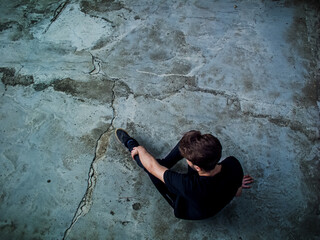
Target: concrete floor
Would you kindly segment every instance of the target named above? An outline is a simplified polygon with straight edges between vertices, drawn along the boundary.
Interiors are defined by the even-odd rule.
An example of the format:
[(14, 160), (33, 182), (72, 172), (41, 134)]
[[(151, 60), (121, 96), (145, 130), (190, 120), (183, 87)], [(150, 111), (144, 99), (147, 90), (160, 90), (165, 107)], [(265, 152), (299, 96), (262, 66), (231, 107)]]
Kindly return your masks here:
[[(182, 1), (76, 0), (67, 1), (47, 0), (0, 0), (0, 157), (0, 239), (226, 239), (319, 239), (320, 235), (319, 88), (319, 4), (308, 1), (232, 1), (186, 0)], [(125, 128), (156, 157), (163, 157), (176, 143), (185, 131), (195, 129), (214, 134), (222, 141), (224, 156), (234, 155), (240, 160), (246, 173), (251, 174), (256, 180), (251, 190), (246, 191), (215, 217), (202, 221), (187, 221), (176, 219), (172, 211), (151, 184), (145, 173), (138, 168), (126, 152), (115, 140), (113, 132), (116, 127)], [(186, 163), (181, 163), (176, 170), (183, 171)]]

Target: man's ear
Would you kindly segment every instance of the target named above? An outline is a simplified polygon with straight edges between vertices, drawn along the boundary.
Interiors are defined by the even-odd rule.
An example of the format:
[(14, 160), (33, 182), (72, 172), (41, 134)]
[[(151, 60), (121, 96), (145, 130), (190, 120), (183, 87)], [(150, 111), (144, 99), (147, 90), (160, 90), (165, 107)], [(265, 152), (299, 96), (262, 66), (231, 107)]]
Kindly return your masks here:
[(198, 172), (202, 171), (202, 168), (198, 167), (200, 166), (194, 165), (193, 165), (196, 171)]

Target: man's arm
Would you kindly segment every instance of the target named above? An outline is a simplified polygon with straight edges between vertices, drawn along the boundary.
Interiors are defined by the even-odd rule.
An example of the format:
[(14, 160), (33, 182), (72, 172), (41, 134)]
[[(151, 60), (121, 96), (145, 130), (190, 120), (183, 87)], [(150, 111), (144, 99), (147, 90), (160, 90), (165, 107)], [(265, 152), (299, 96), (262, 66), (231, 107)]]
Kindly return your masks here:
[(164, 173), (168, 168), (165, 167), (159, 164), (153, 156), (149, 153), (147, 151), (144, 147), (140, 146), (133, 148), (132, 152), (131, 150), (131, 155), (133, 159), (135, 155), (139, 155), (140, 160), (142, 164), (146, 169), (147, 171), (159, 179), (163, 182), (164, 182)]

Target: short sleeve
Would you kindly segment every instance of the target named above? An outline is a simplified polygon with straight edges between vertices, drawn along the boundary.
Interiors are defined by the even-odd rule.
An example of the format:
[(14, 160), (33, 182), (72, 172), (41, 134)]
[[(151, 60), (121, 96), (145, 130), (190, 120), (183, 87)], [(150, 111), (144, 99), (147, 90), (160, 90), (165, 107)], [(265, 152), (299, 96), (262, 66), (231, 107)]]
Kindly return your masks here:
[(185, 174), (178, 173), (171, 170), (166, 170), (164, 174), (164, 179), (165, 183), (169, 190), (171, 192), (177, 195), (187, 196), (188, 194), (188, 188), (189, 190), (192, 184), (190, 178)]

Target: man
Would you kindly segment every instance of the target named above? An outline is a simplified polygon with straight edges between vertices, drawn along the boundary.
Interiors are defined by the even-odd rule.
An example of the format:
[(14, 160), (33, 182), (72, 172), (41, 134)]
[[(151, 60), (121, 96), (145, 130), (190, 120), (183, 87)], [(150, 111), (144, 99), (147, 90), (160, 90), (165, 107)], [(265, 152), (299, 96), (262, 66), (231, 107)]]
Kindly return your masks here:
[[(204, 219), (213, 216), (226, 206), (235, 196), (240, 196), (243, 188), (250, 188), (249, 184), (254, 180), (248, 175), (243, 177), (243, 170), (238, 160), (234, 157), (229, 157), (220, 162), (222, 147), (218, 139), (210, 134), (202, 134), (198, 131), (188, 131), (165, 159), (157, 160), (144, 148), (123, 129), (116, 129), (115, 134), (117, 138), (131, 153), (132, 158), (136, 161), (139, 166), (145, 170), (158, 190), (162, 195), (174, 209), (174, 213), (177, 218), (195, 220)], [(186, 159), (188, 166), (188, 172), (183, 174), (170, 170), (182, 157)]]

